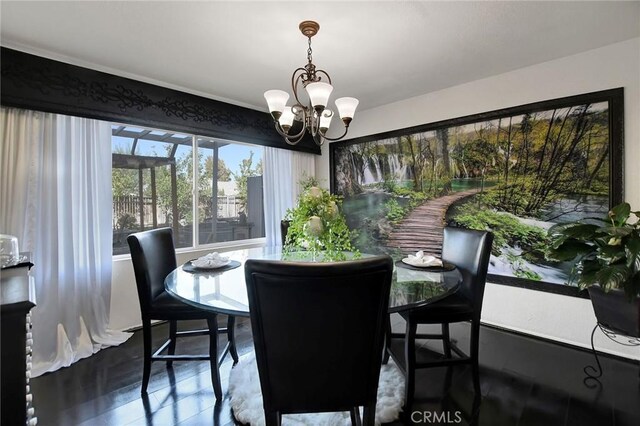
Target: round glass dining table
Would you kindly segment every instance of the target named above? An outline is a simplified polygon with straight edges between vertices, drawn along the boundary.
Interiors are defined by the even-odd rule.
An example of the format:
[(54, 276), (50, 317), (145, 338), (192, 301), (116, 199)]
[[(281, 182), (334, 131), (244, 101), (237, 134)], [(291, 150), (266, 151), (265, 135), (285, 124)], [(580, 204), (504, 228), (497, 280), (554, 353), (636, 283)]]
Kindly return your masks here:
[[(281, 248), (252, 248), (222, 253), (222, 255), (240, 263), (239, 267), (223, 271), (209, 270), (198, 270), (194, 272), (188, 272), (183, 269), (184, 265), (178, 267), (165, 278), (165, 287), (169, 293), (188, 304), (214, 313), (245, 317), (250, 315), (244, 272), (244, 262), (248, 259), (263, 259), (302, 262), (315, 261), (310, 254), (303, 252), (284, 255)], [(418, 309), (456, 292), (459, 288), (462, 277), (457, 269), (439, 272), (411, 269), (396, 264), (393, 274), (389, 305), (389, 313)], [(361, 254), (366, 257), (371, 255)]]

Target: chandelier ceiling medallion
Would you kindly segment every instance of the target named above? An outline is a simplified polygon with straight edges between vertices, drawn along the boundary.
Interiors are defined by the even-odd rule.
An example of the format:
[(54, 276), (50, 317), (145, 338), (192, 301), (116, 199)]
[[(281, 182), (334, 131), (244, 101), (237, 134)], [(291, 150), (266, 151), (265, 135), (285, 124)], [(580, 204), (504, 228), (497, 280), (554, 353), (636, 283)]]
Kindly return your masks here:
[[(299, 26), (300, 31), (308, 38), (307, 63), (304, 67), (297, 68), (292, 75), (292, 87), (295, 103), (291, 106), (286, 105), (290, 94), (281, 90), (269, 90), (264, 93), (270, 112), (274, 120), (275, 128), (288, 144), (294, 145), (301, 141), (307, 131), (311, 134), (316, 144), (322, 145), (325, 140), (334, 141), (339, 140), (345, 137), (359, 101), (351, 97), (345, 97), (334, 100), (336, 107), (344, 126), (344, 132), (340, 137), (330, 138), (326, 136), (334, 111), (326, 107), (333, 88), (329, 74), (325, 71), (317, 68), (312, 61), (311, 38), (319, 31), (319, 23), (312, 21), (302, 21)], [(308, 96), (308, 104), (304, 105), (299, 96), (298, 90), (301, 84)], [(302, 128), (298, 131), (290, 134), (295, 122), (302, 122)], [(327, 81), (322, 81), (324, 76)]]

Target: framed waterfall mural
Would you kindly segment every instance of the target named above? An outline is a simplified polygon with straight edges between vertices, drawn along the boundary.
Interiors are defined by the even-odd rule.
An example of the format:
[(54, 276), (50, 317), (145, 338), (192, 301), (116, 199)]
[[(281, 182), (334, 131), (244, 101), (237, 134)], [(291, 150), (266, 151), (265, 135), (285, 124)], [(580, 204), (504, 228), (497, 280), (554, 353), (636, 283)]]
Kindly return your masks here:
[(386, 253), (397, 259), (420, 250), (439, 256), (442, 244), (442, 231), (445, 225), (491, 230), (495, 236), (487, 281), (562, 294), (586, 297), (567, 281), (573, 262), (551, 262), (544, 257), (549, 244), (547, 230), (554, 224), (605, 216), (610, 207), (623, 201), (623, 88), (609, 90), (544, 101), (417, 126), (330, 144), (331, 190), (344, 198), (343, 208), (349, 227), (355, 230), (355, 244), (362, 252)]

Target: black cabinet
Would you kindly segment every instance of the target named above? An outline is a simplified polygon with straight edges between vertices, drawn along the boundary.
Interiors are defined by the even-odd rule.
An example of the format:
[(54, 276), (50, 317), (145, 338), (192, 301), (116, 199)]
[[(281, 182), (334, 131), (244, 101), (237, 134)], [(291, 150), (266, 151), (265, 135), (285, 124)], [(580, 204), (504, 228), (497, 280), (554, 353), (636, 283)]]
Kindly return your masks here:
[(1, 389), (0, 422), (3, 426), (24, 425), (37, 425), (30, 388), (32, 335), (31, 330), (31, 318), (30, 311), (35, 305), (34, 279), (28, 274), (28, 266), (23, 271), (2, 269), (0, 282), (1, 298), (0, 310), (1, 344), (0, 349), (1, 357), (0, 361)]

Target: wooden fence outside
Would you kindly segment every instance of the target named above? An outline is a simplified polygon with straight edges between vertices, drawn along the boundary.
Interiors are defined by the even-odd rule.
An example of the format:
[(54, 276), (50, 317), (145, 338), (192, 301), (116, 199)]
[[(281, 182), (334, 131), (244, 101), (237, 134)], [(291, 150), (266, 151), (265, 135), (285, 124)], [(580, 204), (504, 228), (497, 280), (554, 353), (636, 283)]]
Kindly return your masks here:
[[(113, 203), (112, 228), (117, 229), (121, 227), (120, 221), (125, 215), (129, 215), (132, 222), (139, 226), (139, 197), (136, 195), (127, 195), (125, 196), (113, 196)], [(233, 194), (228, 196), (218, 196), (218, 218), (229, 218), (238, 217), (241, 206), (240, 199)], [(143, 197), (144, 215), (144, 222), (146, 226), (153, 223), (153, 218), (152, 197)], [(167, 216), (161, 208), (157, 208), (157, 223), (167, 223)]]
[[(135, 220), (135, 224), (139, 224), (140, 213), (139, 212), (139, 197), (136, 195), (127, 195), (123, 196), (113, 196), (113, 206), (112, 225), (114, 229), (118, 228), (122, 225), (117, 222), (126, 215), (132, 216), (131, 220)], [(144, 224), (153, 224), (153, 214), (152, 197), (143, 197), (143, 202)], [(166, 215), (159, 208), (157, 211), (158, 219), (157, 217), (158, 223), (165, 223), (166, 219)]]

